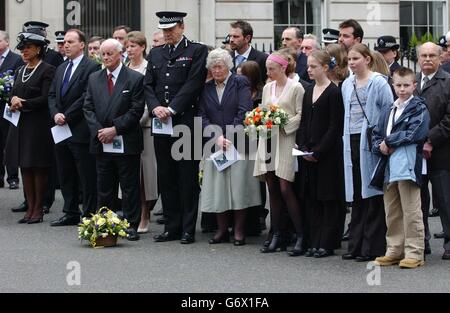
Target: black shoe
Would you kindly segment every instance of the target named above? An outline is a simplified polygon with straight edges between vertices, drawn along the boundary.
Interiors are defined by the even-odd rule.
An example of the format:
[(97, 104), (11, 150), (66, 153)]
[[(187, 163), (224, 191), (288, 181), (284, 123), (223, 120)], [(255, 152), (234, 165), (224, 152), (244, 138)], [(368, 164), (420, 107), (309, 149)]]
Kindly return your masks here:
[(321, 249), (316, 250), (316, 252), (314, 254), (314, 258), (321, 258), (330, 256), (334, 255), (334, 250), (319, 248)]
[(264, 247), (260, 249), (260, 252), (263, 253), (271, 253), (275, 252), (279, 250), (282, 251), (286, 251), (287, 247), (287, 245), (285, 239), (280, 233), (274, 233), (274, 234), (270, 243), (268, 247)]
[(344, 234), (342, 238), (342, 241), (348, 241), (349, 239), (350, 233), (350, 229), (347, 229), (347, 230)]
[(18, 224), (28, 224), (28, 223), (30, 219), (31, 218), (25, 217), (21, 219), (18, 221)]
[(297, 237), (297, 239), (294, 248), (289, 252), (289, 256), (296, 257), (296, 256), (300, 256), (305, 254), (305, 252), (302, 246), (303, 246), (303, 237)]
[(27, 204), (25, 201), (18, 206), (19, 207), (13, 208), (10, 210), (15, 213), (26, 212), (28, 208), (27, 205)]
[(218, 238), (214, 238), (214, 237), (209, 240), (209, 244), (213, 244), (228, 243), (230, 242), (230, 236), (229, 232), (225, 233), (225, 234)]
[(18, 182), (14, 181), (12, 181), (9, 185), (9, 189), (11, 190), (15, 190), (19, 189), (18, 184)]
[(154, 213), (153, 215), (156, 216), (162, 216), (163, 214), (163, 209), (160, 209), (160, 210)]
[(134, 228), (130, 228), (126, 230), (127, 235), (128, 233), (127, 240), (130, 241), (138, 241), (140, 238), (139, 234), (137, 232)]
[(164, 233), (157, 235), (156, 235), (153, 237), (155, 242), (165, 242), (169, 241), (180, 240), (181, 236), (180, 235), (167, 232), (164, 232)]
[(158, 225), (165, 225), (166, 220), (165, 219), (164, 217), (160, 217), (162, 218), (158, 218), (156, 222), (157, 222)]
[(191, 244), (195, 242), (195, 236), (188, 233), (184, 233), (181, 238), (181, 239), (180, 243), (183, 244)]
[(50, 213), (50, 209), (47, 205), (43, 205), (43, 213), (45, 214), (49, 214)]
[(437, 233), (433, 235), (435, 239), (443, 239), (445, 236), (444, 232), (439, 232), (441, 233)]
[(3, 179), (1, 179), (0, 182), (0, 188), (4, 188), (5, 184)]
[(443, 260), (450, 260), (450, 250), (445, 250), (445, 251), (442, 257)]
[(72, 217), (65, 215), (64, 216), (57, 220), (51, 222), (50, 225), (50, 226), (54, 227), (69, 226), (75, 226), (79, 224), (80, 222), (80, 221), (79, 217)]
[(433, 208), (429, 213), (429, 217), (435, 217), (439, 216), (439, 210), (437, 208)]
[(353, 260), (357, 258), (357, 256), (350, 253), (349, 253), (342, 255), (342, 259), (345, 260)]
[(317, 248), (310, 248), (305, 252), (305, 256), (308, 257), (313, 257), (317, 250), (315, 249)]
[(366, 262), (373, 261), (377, 258), (374, 256), (357, 256), (355, 259), (356, 262)]
[(240, 240), (234, 239), (234, 246), (242, 246), (246, 245), (246, 243), (245, 238)]
[(36, 224), (43, 223), (43, 217), (38, 217), (40, 218), (30, 218), (27, 223), (28, 224)]

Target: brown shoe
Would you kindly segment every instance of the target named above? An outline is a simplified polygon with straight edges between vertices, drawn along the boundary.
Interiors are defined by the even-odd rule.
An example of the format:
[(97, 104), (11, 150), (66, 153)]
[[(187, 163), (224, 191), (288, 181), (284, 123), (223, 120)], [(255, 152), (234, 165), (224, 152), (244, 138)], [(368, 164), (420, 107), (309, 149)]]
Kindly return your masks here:
[(389, 266), (396, 265), (400, 263), (401, 259), (397, 259), (389, 256), (383, 256), (375, 259), (374, 264), (381, 266)]
[(425, 263), (423, 260), (411, 259), (408, 258), (406, 259), (401, 260), (399, 264), (400, 268), (406, 268), (411, 269), (419, 267), (424, 265)]

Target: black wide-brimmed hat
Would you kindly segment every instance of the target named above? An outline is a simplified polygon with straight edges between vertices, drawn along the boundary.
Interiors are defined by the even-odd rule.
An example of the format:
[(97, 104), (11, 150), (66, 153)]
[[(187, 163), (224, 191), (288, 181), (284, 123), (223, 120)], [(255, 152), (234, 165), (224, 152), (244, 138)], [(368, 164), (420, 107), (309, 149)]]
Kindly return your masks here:
[(322, 41), (325, 43), (338, 43), (339, 37), (339, 30), (328, 28), (326, 28), (322, 30), (323, 35), (322, 37)]
[(447, 48), (447, 40), (445, 35), (443, 36), (441, 36), (438, 41), (437, 44), (438, 45), (445, 49)]
[(174, 27), (179, 23), (183, 23), (183, 18), (188, 14), (183, 12), (169, 11), (161, 11), (156, 13), (157, 17), (159, 17), (160, 18), (158, 28), (161, 29), (168, 29)]
[(50, 26), (49, 25), (43, 22), (35, 21), (29, 21), (23, 24), (23, 32), (26, 33), (34, 33), (40, 35), (44, 37), (47, 37), (46, 28)]
[(59, 31), (55, 32), (55, 42), (58, 43), (64, 43), (64, 39), (66, 32), (64, 31)]
[(400, 45), (398, 44), (397, 43), (395, 37), (387, 35), (386, 36), (382, 36), (377, 39), (377, 43), (374, 49), (377, 51), (381, 52), (385, 52), (389, 50), (395, 50), (399, 49)]
[(19, 50), (23, 50), (25, 46), (29, 44), (33, 44), (44, 47), (48, 45), (51, 42), (48, 40), (43, 36), (38, 34), (27, 32), (23, 32), (19, 33), (18, 38), (17, 37), (18, 44), (16, 48)]

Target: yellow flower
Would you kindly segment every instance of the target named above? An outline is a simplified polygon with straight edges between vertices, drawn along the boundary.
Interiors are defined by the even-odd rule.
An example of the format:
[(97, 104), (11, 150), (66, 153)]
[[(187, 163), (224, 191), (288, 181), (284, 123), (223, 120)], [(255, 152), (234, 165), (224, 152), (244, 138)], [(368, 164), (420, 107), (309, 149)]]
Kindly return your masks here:
[(120, 232), (119, 230), (119, 236), (123, 237), (127, 237), (127, 235), (125, 231), (121, 230)]
[(102, 218), (100, 218), (96, 223), (96, 225), (101, 226), (102, 226), (106, 223), (106, 219)]
[(111, 219), (114, 224), (119, 225), (121, 221), (118, 217), (114, 217)]

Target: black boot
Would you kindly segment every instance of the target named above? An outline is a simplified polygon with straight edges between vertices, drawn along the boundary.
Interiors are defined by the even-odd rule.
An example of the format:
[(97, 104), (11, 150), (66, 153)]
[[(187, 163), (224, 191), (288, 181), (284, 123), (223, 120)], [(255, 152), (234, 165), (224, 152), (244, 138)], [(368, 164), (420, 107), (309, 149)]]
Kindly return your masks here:
[(260, 249), (260, 252), (265, 253), (271, 253), (276, 252), (279, 248), (280, 250), (281, 251), (286, 251), (287, 246), (286, 242), (284, 238), (280, 232), (276, 232), (273, 236), (269, 246), (268, 247), (264, 247)]
[(300, 256), (305, 254), (305, 252), (302, 246), (303, 246), (303, 236), (301, 235), (297, 235), (297, 239), (294, 248), (289, 252), (289, 256), (295, 257), (296, 256)]

